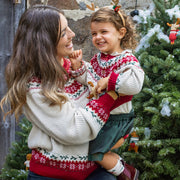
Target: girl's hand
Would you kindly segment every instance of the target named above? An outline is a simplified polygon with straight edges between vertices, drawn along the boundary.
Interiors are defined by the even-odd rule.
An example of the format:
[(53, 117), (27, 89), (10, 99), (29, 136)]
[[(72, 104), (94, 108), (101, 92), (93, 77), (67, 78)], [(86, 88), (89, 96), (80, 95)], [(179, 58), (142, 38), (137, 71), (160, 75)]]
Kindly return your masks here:
[(108, 85), (109, 75), (108, 77), (100, 79), (97, 83), (96, 87), (95, 88), (97, 93), (100, 93), (98, 94), (102, 93), (102, 91), (107, 89)]
[(71, 60), (71, 65), (73, 70), (76, 70), (80, 68), (82, 64), (82, 50), (80, 49), (81, 50), (77, 50), (73, 51), (73, 53), (69, 56), (70, 62)]
[[(96, 88), (95, 86), (95, 90), (98, 94), (103, 93), (101, 92), (106, 90), (108, 86), (109, 76), (108, 77), (100, 79), (97, 83)], [(126, 96), (126, 94), (118, 93), (120, 97), (121, 96)]]

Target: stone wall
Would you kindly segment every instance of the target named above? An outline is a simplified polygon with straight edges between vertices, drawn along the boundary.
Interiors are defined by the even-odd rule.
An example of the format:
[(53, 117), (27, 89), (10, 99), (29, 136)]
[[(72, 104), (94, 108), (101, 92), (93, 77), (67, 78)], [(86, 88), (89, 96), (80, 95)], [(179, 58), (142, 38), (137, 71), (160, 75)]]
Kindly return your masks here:
[[(95, 6), (101, 7), (104, 6), (108, 6), (111, 4), (111, 0), (28, 0), (27, 6), (31, 6), (35, 4), (46, 4), (54, 6), (62, 10), (67, 18), (68, 19), (69, 27), (74, 31), (76, 35), (74, 39), (73, 38), (74, 48), (77, 49), (81, 48), (83, 51), (83, 58), (88, 61), (89, 61), (93, 54), (97, 52), (97, 51), (93, 46), (91, 40), (90, 28), (90, 24), (89, 22), (92, 11), (87, 8), (86, 9), (86, 4), (89, 5), (93, 2)], [(119, 2), (122, 6), (123, 10), (124, 8), (127, 14), (128, 14), (135, 9), (136, 0), (120, 0)], [(152, 1), (153, 0), (137, 0), (137, 9), (144, 9), (148, 7)]]

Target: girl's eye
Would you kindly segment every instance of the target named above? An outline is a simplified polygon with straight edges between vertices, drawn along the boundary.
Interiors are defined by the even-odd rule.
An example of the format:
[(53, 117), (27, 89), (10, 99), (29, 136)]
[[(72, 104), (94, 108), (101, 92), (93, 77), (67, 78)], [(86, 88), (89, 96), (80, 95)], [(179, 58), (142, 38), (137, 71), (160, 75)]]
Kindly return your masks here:
[(92, 33), (92, 36), (96, 36), (96, 33)]
[(108, 31), (102, 31), (102, 33), (106, 33)]

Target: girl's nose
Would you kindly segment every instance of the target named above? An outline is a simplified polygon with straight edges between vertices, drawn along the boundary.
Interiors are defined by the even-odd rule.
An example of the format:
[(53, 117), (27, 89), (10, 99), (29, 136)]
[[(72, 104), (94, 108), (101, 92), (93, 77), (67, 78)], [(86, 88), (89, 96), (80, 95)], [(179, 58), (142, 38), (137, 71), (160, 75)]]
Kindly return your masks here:
[(101, 35), (99, 33), (96, 35), (96, 39), (102, 38), (101, 37)]

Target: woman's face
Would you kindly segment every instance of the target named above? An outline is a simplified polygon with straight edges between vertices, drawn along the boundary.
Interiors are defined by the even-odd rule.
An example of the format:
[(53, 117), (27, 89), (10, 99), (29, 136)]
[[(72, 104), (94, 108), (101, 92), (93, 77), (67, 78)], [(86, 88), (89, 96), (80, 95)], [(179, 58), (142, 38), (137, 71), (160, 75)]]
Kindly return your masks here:
[(66, 18), (61, 14), (60, 13), (61, 25), (61, 36), (57, 46), (57, 54), (60, 61), (63, 57), (70, 55), (73, 51), (73, 46), (72, 39), (75, 35), (75, 33), (69, 28)]

